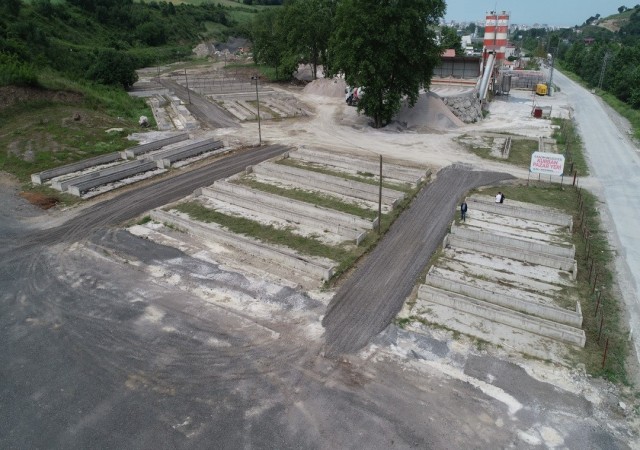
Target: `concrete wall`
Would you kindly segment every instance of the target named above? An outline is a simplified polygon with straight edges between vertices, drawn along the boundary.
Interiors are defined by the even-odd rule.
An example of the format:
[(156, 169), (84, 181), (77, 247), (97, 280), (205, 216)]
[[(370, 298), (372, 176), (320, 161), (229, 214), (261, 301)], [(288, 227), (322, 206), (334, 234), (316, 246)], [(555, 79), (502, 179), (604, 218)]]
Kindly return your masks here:
[(425, 280), (426, 284), (443, 290), (452, 292), (524, 313), (533, 315), (541, 318), (579, 328), (582, 326), (583, 319), (581, 314), (556, 307), (532, 302), (490, 291), (458, 281), (451, 280), (429, 272)]
[[(377, 176), (380, 171), (379, 162), (372, 158), (368, 159), (360, 157), (348, 155), (344, 155), (318, 150), (314, 150), (301, 148), (294, 152), (290, 152), (290, 157), (325, 165), (337, 167), (353, 171), (369, 172)], [(430, 173), (427, 169), (417, 169), (385, 163), (383, 159), (383, 177), (391, 178), (415, 185), (416, 185)]]
[(463, 239), (473, 240), (485, 243), (491, 243), (506, 247), (515, 248), (526, 251), (572, 259), (575, 257), (575, 246), (566, 247), (545, 243), (539, 243), (496, 234), (490, 232), (472, 229), (465, 226), (452, 225), (451, 229), (451, 233)]
[(120, 152), (115, 152), (86, 159), (78, 162), (62, 166), (31, 175), (32, 182), (36, 184), (41, 184), (45, 181), (59, 176), (72, 173), (86, 169), (90, 167), (106, 164), (122, 159)]
[(313, 258), (298, 254), (292, 250), (270, 246), (261, 242), (237, 235), (221, 229), (216, 225), (199, 222), (178, 216), (162, 210), (154, 210), (149, 214), (153, 220), (163, 223), (167, 223), (177, 227), (196, 237), (229, 246), (253, 256), (261, 257), (274, 263), (307, 274), (315, 279), (328, 280), (333, 274), (335, 263), (325, 258)]
[[(258, 174), (281, 179), (320, 190), (344, 195), (377, 203), (379, 200), (379, 186), (374, 185), (337, 177), (313, 171), (267, 162), (265, 162), (252, 167), (252, 171)], [(405, 197), (405, 193), (386, 188), (382, 188), (382, 203), (393, 207)]]
[(421, 300), (454, 308), (459, 311), (530, 332), (562, 342), (584, 347), (586, 340), (584, 331), (565, 325), (530, 316), (498, 306), (492, 305), (485, 302), (425, 285), (420, 285), (417, 296)]
[[(480, 252), (540, 265), (570, 272), (574, 269), (575, 260), (551, 255), (545, 255), (524, 250), (475, 241), (466, 240), (458, 236), (451, 234), (446, 237), (445, 243), (453, 247)], [(572, 278), (575, 279), (575, 273), (572, 273)]]

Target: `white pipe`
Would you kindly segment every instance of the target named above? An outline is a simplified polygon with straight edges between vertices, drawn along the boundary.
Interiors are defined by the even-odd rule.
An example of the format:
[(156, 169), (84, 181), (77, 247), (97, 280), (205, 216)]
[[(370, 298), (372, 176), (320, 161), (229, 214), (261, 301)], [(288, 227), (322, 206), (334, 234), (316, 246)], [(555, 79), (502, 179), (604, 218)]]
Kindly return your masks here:
[(495, 54), (491, 53), (488, 58), (480, 85), (479, 98), (483, 101), (486, 97), (489, 85), (489, 80), (494, 67), (495, 59)]

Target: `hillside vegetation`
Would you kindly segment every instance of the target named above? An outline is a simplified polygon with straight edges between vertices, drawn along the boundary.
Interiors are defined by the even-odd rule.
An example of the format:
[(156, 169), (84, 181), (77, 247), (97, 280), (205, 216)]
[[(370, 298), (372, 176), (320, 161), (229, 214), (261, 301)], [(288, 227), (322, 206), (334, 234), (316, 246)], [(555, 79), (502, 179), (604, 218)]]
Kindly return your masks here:
[(27, 182), (31, 173), (98, 154), (120, 150), (135, 144), (125, 137), (139, 128), (138, 119), (142, 114), (152, 118), (152, 114), (143, 101), (129, 96), (126, 91), (137, 79), (136, 69), (190, 58), (194, 46), (203, 40), (224, 41), (229, 36), (247, 36), (247, 26), (259, 10), (269, 7), (258, 2), (206, 1), (186, 3), (154, 2), (136, 2), (129, 0), (1, 0), (0, 5), (0, 149), (0, 170), (15, 174), (22, 182)]

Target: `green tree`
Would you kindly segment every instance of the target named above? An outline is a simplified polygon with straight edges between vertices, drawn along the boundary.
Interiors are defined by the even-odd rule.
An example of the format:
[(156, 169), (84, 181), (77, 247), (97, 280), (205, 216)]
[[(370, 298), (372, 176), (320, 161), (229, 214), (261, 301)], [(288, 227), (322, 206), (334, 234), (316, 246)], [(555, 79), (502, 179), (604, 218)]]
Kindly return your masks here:
[(131, 57), (124, 53), (109, 49), (107, 49), (96, 52), (93, 63), (86, 73), (86, 78), (102, 84), (118, 86), (128, 89), (138, 80), (138, 76), (135, 71), (136, 67), (136, 61)]
[(449, 49), (454, 49), (457, 56), (463, 55), (463, 51), (461, 41), (461, 37), (457, 33), (456, 29), (444, 25), (441, 29), (441, 33), (440, 44), (443, 51)]
[(421, 87), (428, 88), (434, 67), (439, 63), (441, 48), (437, 45), (434, 28), (444, 14), (446, 6), (444, 0), (344, 0), (339, 3), (336, 14), (335, 29), (329, 43), (330, 67), (329, 74), (344, 73), (347, 85), (364, 87), (365, 94), (358, 104), (358, 110), (373, 118), (376, 129), (386, 125), (398, 111), (405, 96), (411, 106), (415, 105)]
[(264, 64), (275, 68), (277, 79), (280, 74), (287, 74), (288, 77), (295, 69), (296, 65), (296, 61), (288, 57), (286, 42), (286, 34), (282, 13), (278, 10), (269, 9), (258, 14), (251, 27), (252, 39), (252, 50), (255, 62), (259, 64)]
[(314, 80), (317, 76), (317, 66), (326, 61), (326, 57), (329, 41), (332, 31), (333, 18), (335, 14), (336, 0), (290, 0), (285, 3), (283, 14), (283, 24), (287, 32), (286, 38), (288, 50), (292, 58), (296, 58), (301, 62), (311, 64)]

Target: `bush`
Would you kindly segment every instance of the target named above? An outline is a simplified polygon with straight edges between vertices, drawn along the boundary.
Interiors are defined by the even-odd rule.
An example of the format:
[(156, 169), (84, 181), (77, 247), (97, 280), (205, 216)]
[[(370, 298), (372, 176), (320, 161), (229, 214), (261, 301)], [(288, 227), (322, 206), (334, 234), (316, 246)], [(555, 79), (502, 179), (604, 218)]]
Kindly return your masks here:
[(117, 86), (121, 86), (126, 90), (130, 88), (137, 80), (138, 76), (135, 70), (137, 65), (136, 59), (122, 52), (118, 52), (110, 49), (106, 49), (95, 53), (94, 62), (88, 70), (86, 76), (87, 79), (103, 84)]
[(8, 85), (37, 86), (38, 82), (37, 75), (34, 68), (29, 64), (21, 61), (14, 55), (6, 53), (0, 53), (0, 86)]

